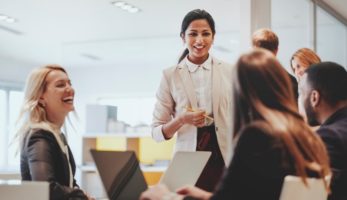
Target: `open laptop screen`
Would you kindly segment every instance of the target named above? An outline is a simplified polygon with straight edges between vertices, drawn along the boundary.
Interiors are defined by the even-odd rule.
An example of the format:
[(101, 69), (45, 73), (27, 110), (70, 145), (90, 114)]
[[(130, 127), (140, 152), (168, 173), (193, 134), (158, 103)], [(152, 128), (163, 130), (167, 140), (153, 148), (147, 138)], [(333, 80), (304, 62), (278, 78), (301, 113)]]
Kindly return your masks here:
[[(91, 150), (91, 153), (94, 160), (107, 194), (110, 200), (121, 200), (125, 199), (127, 200), (138, 199), (143, 191), (147, 190), (147, 185), (134, 152), (132, 151), (101, 151)], [(176, 152), (166, 171), (162, 176), (160, 182), (168, 186), (169, 190), (174, 191), (185, 185), (195, 185), (211, 154), (211, 152), (201, 151), (195, 152)]]
[(186, 185), (195, 185), (207, 162), (212, 152), (205, 151), (187, 152), (181, 152), (176, 152), (167, 169), (161, 178), (159, 182), (164, 184), (168, 187), (170, 191), (175, 191), (179, 188)]
[(91, 153), (94, 160), (101, 179), (104, 186), (107, 194), (110, 200), (133, 199), (138, 199), (142, 192), (147, 189), (147, 185), (143, 175), (140, 169), (138, 161), (134, 152), (130, 151), (121, 152), (115, 151), (101, 151), (91, 150)]

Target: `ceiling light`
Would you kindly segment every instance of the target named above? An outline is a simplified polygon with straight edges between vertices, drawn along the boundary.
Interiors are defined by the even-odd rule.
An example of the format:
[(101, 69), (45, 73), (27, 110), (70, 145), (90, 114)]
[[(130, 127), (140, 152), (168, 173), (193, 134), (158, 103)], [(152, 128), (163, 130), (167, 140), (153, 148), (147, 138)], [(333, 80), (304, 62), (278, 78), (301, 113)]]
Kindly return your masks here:
[(128, 4), (124, 4), (126, 5), (121, 6), (122, 9), (127, 10), (131, 8), (132, 8), (132, 6)]
[(89, 59), (92, 60), (98, 61), (102, 59), (101, 58), (95, 55), (87, 53), (82, 53), (81, 56)]
[(3, 14), (0, 14), (0, 21), (4, 21), (8, 23), (15, 23), (17, 20), (16, 19)]
[(123, 7), (121, 6), (125, 5), (125, 2), (117, 1), (116, 2), (112, 2), (112, 4), (118, 7)]
[(8, 18), (6, 15), (4, 15), (0, 14), (0, 20), (4, 20)]
[(8, 18), (4, 20), (8, 23), (15, 23), (17, 21), (13, 18)]
[(121, 9), (131, 13), (136, 13), (141, 11), (141, 9), (137, 7), (123, 1), (114, 1), (110, 3), (116, 6)]
[(135, 7), (133, 7), (129, 9), (129, 12), (134, 13), (140, 12), (140, 9)]

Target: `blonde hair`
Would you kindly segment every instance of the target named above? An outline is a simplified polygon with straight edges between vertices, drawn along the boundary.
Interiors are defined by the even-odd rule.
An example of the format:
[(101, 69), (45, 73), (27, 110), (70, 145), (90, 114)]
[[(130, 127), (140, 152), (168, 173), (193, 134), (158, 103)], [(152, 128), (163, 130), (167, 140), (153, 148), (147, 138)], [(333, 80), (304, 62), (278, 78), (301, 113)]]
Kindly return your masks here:
[(58, 70), (63, 72), (67, 74), (66, 70), (62, 67), (58, 65), (48, 65), (46, 66), (34, 69), (29, 75), (27, 79), (24, 94), (24, 101), (21, 108), (17, 123), (21, 122), (21, 125), (18, 130), (15, 137), (20, 139), (20, 146), (22, 146), (25, 138), (29, 133), (31, 128), (41, 128), (55, 133), (58, 131), (56, 127), (47, 120), (46, 116), (46, 112), (43, 106), (38, 102), (43, 93), (45, 92), (47, 84), (46, 79), (47, 75), (52, 71)]
[(292, 60), (293, 62), (294, 58), (296, 58), (302, 63), (305, 70), (310, 66), (317, 63), (320, 63), (321, 61), (320, 57), (312, 50), (308, 48), (301, 48), (295, 52), (291, 58), (290, 62), (291, 68), (294, 71), (292, 64)]
[(255, 47), (267, 49), (275, 54), (277, 52), (279, 44), (279, 40), (277, 36), (274, 32), (269, 29), (262, 28), (264, 29), (260, 29), (254, 32), (252, 36), (252, 45)]

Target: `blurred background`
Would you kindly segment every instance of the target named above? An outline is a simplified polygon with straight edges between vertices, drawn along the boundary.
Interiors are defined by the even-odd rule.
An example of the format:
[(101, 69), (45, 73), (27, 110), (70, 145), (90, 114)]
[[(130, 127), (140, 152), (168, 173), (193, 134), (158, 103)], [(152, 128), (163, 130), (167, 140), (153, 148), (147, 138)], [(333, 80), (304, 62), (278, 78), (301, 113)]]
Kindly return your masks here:
[[(125, 1), (97, 0), (0, 0), (0, 171), (17, 173), (19, 169), (19, 161), (14, 140), (15, 124), (23, 97), (23, 89), (26, 77), (33, 68), (49, 64), (59, 64), (67, 69), (76, 92), (75, 103), (78, 119), (72, 119), (76, 129), (68, 129), (69, 141), (81, 170), (87, 162), (86, 151), (91, 147), (118, 149), (141, 149), (141, 145), (147, 144), (150, 153), (140, 153), (142, 161), (151, 162), (154, 158), (148, 158), (154, 148), (158, 148), (148, 141), (156, 91), (159, 85), (162, 70), (175, 64), (184, 48), (183, 42), (179, 36), (181, 22), (185, 14), (191, 10), (198, 8), (207, 10), (214, 18), (217, 31), (211, 53), (218, 58), (233, 64), (240, 54), (250, 48), (250, 36), (257, 28), (268, 27), (278, 34), (280, 42), (278, 58), (291, 74), (289, 58), (299, 48), (306, 47), (314, 49), (322, 59), (336, 62), (346, 67), (347, 63), (347, 5), (345, 0), (186, 0), (129, 0)], [(162, 155), (156, 155), (160, 158), (170, 157), (170, 148)]]

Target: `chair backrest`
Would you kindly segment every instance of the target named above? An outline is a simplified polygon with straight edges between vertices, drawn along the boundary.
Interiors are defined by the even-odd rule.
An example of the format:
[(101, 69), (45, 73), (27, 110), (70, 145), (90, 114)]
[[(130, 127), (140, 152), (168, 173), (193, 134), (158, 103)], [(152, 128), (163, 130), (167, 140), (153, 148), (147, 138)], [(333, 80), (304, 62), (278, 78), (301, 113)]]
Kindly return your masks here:
[(281, 193), (280, 200), (327, 200), (328, 194), (324, 185), (323, 179), (311, 178), (307, 178), (308, 186), (305, 185), (302, 181), (300, 177), (294, 176), (286, 176), (283, 185)]
[(25, 181), (13, 180), (0, 180), (0, 191), (1, 199), (12, 200), (26, 199), (45, 200), (49, 200), (49, 183), (47, 182)]

